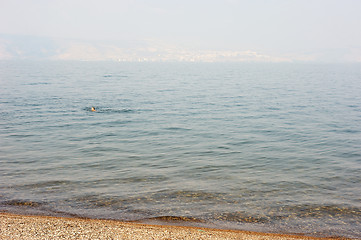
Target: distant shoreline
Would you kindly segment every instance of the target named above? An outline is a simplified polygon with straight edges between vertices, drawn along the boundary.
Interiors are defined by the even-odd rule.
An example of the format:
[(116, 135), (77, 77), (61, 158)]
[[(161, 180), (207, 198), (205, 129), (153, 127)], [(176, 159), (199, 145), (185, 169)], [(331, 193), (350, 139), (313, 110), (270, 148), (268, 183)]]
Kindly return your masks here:
[(0, 238), (3, 239), (234, 239), (267, 240), (300, 239), (314, 240), (329, 239), (347, 239), (349, 238), (335, 237), (330, 238), (320, 237), (311, 237), (299, 235), (294, 235), (254, 232), (235, 230), (227, 230), (207, 228), (163, 225), (152, 225), (130, 222), (124, 222), (113, 220), (105, 220), (81, 218), (52, 217), (46, 216), (40, 216), (20, 215), (8, 213), (0, 213)]

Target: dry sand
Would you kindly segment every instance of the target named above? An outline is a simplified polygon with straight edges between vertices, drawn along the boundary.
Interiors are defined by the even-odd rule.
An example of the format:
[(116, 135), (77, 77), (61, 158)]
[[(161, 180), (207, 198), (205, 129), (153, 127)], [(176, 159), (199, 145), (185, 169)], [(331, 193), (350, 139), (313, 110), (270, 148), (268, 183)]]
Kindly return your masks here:
[(167, 226), (150, 225), (109, 220), (84, 219), (80, 218), (67, 218), (39, 216), (27, 216), (4, 213), (0, 213), (0, 239), (133, 239), (195, 239), (239, 239), (260, 240), (307, 239), (336, 239), (334, 238), (316, 238), (310, 237), (275, 234), (249, 232), (243, 231), (225, 230), (191, 227)]

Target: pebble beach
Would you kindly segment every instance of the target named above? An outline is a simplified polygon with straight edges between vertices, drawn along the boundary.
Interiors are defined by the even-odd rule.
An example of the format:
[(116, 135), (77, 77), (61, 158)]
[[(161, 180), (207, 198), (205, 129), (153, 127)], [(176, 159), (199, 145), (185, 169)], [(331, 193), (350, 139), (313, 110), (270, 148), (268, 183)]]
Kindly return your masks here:
[(275, 240), (298, 239), (305, 239), (309, 240), (314, 239), (347, 239), (345, 238), (319, 238), (295, 235), (288, 235), (265, 233), (230, 230), (213, 229), (207, 228), (188, 227), (161, 225), (150, 225), (135, 223), (106, 220), (75, 218), (52, 217), (44, 216), (29, 216), (6, 213), (0, 213), (0, 239), (93, 239), (185, 239), (236, 239), (259, 240)]

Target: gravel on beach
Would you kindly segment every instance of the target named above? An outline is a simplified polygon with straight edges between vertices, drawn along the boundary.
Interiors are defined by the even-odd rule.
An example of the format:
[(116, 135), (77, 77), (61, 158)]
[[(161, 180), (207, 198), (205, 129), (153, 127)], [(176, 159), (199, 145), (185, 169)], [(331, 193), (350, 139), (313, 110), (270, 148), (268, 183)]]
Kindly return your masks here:
[(112, 220), (104, 220), (76, 218), (49, 217), (45, 216), (28, 216), (5, 213), (0, 213), (0, 239), (86, 239), (161, 239), (165, 240), (176, 239), (224, 239), (275, 240), (298, 239), (336, 239), (334, 238), (318, 238), (294, 235), (287, 235), (251, 232), (231, 230), (226, 230), (192, 227), (185, 227), (164, 225), (160, 226), (156, 225), (149, 225), (137, 223), (124, 222)]

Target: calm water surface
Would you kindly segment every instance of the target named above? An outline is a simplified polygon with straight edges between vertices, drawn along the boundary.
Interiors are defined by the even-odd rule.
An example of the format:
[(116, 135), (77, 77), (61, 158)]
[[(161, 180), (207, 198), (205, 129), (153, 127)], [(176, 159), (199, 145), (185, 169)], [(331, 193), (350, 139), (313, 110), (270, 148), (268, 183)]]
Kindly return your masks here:
[[(237, 229), (361, 238), (361, 65), (314, 64), (146, 63), (86, 62), (0, 62), (0, 210), (26, 214), (40, 214), (143, 221)], [(93, 105), (97, 112), (90, 111)]]

